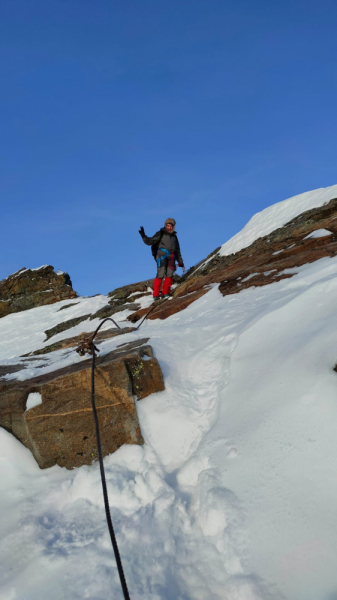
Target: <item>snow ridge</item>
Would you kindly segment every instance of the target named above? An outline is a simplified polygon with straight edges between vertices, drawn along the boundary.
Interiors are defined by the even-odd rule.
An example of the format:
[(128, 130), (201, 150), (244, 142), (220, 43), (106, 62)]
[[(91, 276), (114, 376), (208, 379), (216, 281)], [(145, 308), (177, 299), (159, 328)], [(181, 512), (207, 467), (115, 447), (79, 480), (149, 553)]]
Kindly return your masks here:
[(264, 236), (281, 227), (305, 211), (322, 206), (337, 197), (337, 184), (326, 188), (322, 188), (295, 196), (275, 204), (254, 215), (242, 230), (225, 243), (222, 246), (219, 252), (220, 256), (227, 256), (236, 252), (250, 245), (259, 238)]

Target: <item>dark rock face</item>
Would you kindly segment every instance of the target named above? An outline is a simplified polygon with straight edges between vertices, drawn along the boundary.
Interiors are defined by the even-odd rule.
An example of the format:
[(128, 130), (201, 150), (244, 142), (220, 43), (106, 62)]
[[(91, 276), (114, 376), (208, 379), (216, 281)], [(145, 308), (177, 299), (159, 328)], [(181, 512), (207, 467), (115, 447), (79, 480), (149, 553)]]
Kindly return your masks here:
[(75, 302), (75, 303), (68, 304), (61, 307), (60, 308), (58, 312), (61, 312), (59, 311), (64, 310), (76, 305), (80, 303), (79, 302)]
[[(78, 346), (83, 339), (93, 334), (91, 333), (84, 332), (76, 336), (70, 337), (51, 344), (33, 352), (23, 355), (23, 357), (43, 355), (57, 350), (69, 348)], [(114, 337), (128, 333), (135, 329), (132, 327), (125, 327), (121, 329), (113, 328), (99, 331), (95, 339), (95, 344), (98, 345), (102, 341)], [(1, 376), (1, 369), (6, 367), (0, 366), (0, 378)]]
[[(91, 359), (85, 359), (62, 369), (24, 381), (0, 379), (0, 425), (10, 431), (31, 451), (42, 469), (56, 464), (70, 468), (92, 463), (97, 457), (94, 423), (91, 406)], [(122, 444), (142, 444), (143, 440), (139, 425), (134, 396), (139, 400), (152, 393), (165, 389), (159, 362), (154, 358), (151, 346), (146, 344), (147, 338), (127, 344), (97, 359), (97, 365), (95, 377), (95, 393), (101, 433), (103, 455), (116, 451)], [(26, 411), (27, 398), (31, 392), (40, 392), (42, 403)]]
[[(208, 291), (208, 286), (214, 283), (218, 283), (220, 292), (224, 295), (233, 294), (250, 287), (267, 285), (293, 276), (293, 274), (283, 273), (285, 269), (298, 267), (325, 257), (332, 257), (337, 255), (337, 199), (333, 199), (327, 205), (306, 211), (282, 227), (259, 239), (249, 246), (230, 256), (220, 256), (217, 249), (207, 257), (208, 262), (204, 261), (190, 270), (181, 280), (180, 284), (175, 291), (172, 300), (161, 304), (149, 315), (150, 319), (164, 319), (182, 309)], [(324, 237), (304, 239), (317, 229), (325, 229), (332, 234)], [(135, 322), (146, 312), (142, 310), (130, 315), (129, 320)]]
[(23, 269), (4, 280), (0, 281), (0, 318), (12, 313), (23, 311), (39, 306), (51, 304), (66, 299), (76, 298), (77, 294), (72, 288), (71, 280), (67, 273), (55, 273), (53, 266), (45, 266), (35, 270), (27, 269)]
[(119, 288), (117, 288), (108, 294), (109, 298), (110, 298), (109, 303), (113, 308), (118, 308), (118, 310), (122, 310), (120, 306), (133, 301), (142, 297), (150, 294), (149, 288), (153, 290), (153, 279), (127, 285)]
[(115, 306), (108, 304), (104, 306), (95, 313), (89, 317), (91, 321), (96, 318), (103, 319), (110, 317), (114, 314), (123, 310), (138, 310), (140, 307), (140, 305), (135, 303), (130, 303), (126, 302), (128, 303), (119, 304)]
[[(183, 310), (196, 300), (208, 292), (209, 288), (207, 287), (203, 287), (201, 288), (181, 297), (174, 297), (170, 300), (164, 300), (159, 303), (149, 315), (148, 319), (165, 319), (174, 314)], [(145, 308), (134, 313), (126, 318), (133, 323), (135, 323), (141, 319), (145, 314), (149, 312), (150, 308)]]
[(48, 330), (45, 331), (46, 337), (46, 341), (52, 337), (53, 336), (66, 330), (74, 327), (84, 321), (90, 318), (90, 312), (89, 314), (83, 315), (79, 317), (77, 317), (61, 323)]

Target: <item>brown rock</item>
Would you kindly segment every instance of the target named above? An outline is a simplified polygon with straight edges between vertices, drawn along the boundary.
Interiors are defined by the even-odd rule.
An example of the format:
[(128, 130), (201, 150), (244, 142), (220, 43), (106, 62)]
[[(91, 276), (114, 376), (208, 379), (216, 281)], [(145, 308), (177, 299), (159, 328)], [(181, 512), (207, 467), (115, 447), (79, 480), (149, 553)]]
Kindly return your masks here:
[(7, 279), (0, 281), (0, 318), (9, 314), (26, 310), (39, 306), (51, 304), (66, 299), (76, 298), (77, 294), (72, 288), (71, 280), (67, 273), (55, 273), (53, 266), (44, 266), (37, 270), (23, 269), (9, 276)]
[(113, 306), (123, 304), (127, 301), (133, 301), (133, 297), (129, 297), (137, 292), (137, 299), (143, 296), (148, 294), (148, 288), (153, 289), (153, 279), (143, 281), (117, 288), (108, 294), (110, 298), (109, 303)]
[[(61, 340), (30, 353), (21, 356), (23, 357), (34, 356), (47, 354), (51, 352), (59, 350), (78, 346), (81, 341), (85, 338), (89, 337), (93, 333), (84, 332), (76, 336), (75, 336)], [(95, 340), (95, 344), (98, 345), (101, 341), (125, 334), (130, 332), (135, 329), (132, 327), (123, 327), (122, 329), (112, 328), (104, 330), (100, 330), (96, 336)], [(1, 367), (0, 365), (0, 377), (1, 375)]]
[(62, 332), (72, 328), (84, 321), (89, 319), (91, 315), (90, 316), (90, 313), (66, 321), (58, 324), (52, 328), (43, 332), (46, 334), (46, 338), (44, 341), (48, 340), (55, 335)]
[[(183, 310), (196, 300), (208, 292), (209, 287), (202, 287), (202, 288), (181, 297), (180, 296), (174, 297), (170, 300), (166, 300), (159, 303), (149, 315), (148, 319), (165, 319), (174, 314)], [(138, 311), (127, 317), (134, 324), (150, 311), (150, 307)]]
[[(85, 359), (80, 362), (51, 373), (44, 374), (29, 380), (0, 381), (0, 425), (10, 431), (26, 446), (31, 450), (41, 468), (45, 468), (56, 464), (70, 468), (90, 463), (97, 458), (94, 424), (91, 406), (91, 359)], [(147, 340), (141, 340), (125, 345), (97, 359), (97, 366), (95, 376), (95, 395), (100, 425), (103, 456), (113, 452), (124, 444), (143, 443), (133, 393), (139, 400), (153, 392), (164, 390), (164, 384), (159, 364), (153, 355), (151, 346), (145, 344)], [(43, 403), (25, 412), (27, 399), (30, 392), (40, 392)]]
[(134, 311), (139, 309), (140, 305), (135, 303), (129, 303), (128, 302), (121, 304), (116, 305), (118, 306), (113, 306), (109, 304), (104, 306), (95, 313), (89, 317), (91, 321), (96, 318), (103, 319), (110, 317), (115, 314), (123, 310), (130, 310)]

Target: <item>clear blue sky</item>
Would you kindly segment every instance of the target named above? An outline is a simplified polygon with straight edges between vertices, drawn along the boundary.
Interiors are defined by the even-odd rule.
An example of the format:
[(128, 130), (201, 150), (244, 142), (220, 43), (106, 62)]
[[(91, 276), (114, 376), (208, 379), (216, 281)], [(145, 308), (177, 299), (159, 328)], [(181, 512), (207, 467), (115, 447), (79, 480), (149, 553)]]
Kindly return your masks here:
[(253, 214), (271, 204), (304, 191), (337, 183), (336, 160), (337, 122), (337, 1), (253, 0), (2, 0), (0, 6), (0, 125), (1, 279), (20, 268), (51, 264), (70, 273), (75, 290), (84, 295), (105, 293), (120, 285), (154, 276), (156, 265), (138, 233), (140, 224), (150, 236), (171, 216), (175, 218), (185, 264), (190, 267), (241, 229)]

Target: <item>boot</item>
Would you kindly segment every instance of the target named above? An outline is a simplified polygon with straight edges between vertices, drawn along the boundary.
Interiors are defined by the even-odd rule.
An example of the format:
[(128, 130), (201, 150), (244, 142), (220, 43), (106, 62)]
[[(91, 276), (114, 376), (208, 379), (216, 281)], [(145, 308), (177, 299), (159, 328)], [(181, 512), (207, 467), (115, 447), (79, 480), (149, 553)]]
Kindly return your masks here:
[(162, 279), (160, 278), (156, 278), (154, 279), (153, 292), (153, 298), (159, 298), (160, 296), (160, 289), (162, 281)]
[(172, 285), (173, 279), (169, 277), (166, 277), (164, 283), (162, 293), (163, 291), (163, 296), (168, 296), (171, 285)]

